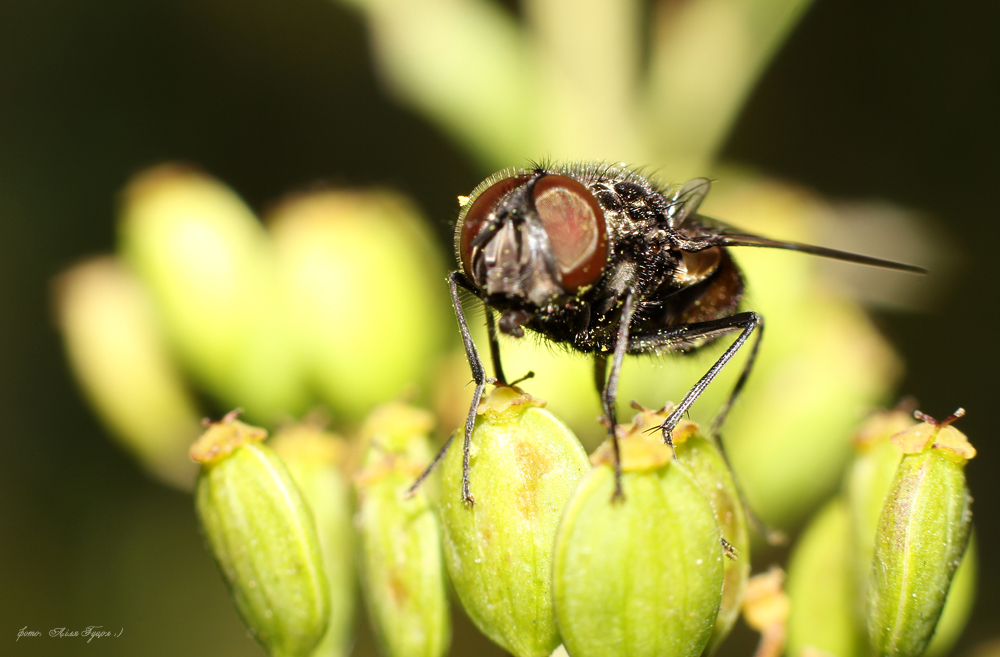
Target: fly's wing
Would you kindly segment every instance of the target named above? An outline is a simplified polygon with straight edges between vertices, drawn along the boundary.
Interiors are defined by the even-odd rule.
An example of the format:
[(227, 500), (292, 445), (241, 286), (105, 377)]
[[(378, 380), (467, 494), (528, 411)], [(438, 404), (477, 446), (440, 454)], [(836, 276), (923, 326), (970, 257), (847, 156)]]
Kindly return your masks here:
[(696, 178), (686, 183), (675, 192), (671, 198), (670, 207), (666, 214), (669, 227), (676, 229), (684, 225), (688, 218), (696, 215), (697, 211), (710, 189), (711, 181), (705, 178)]
[(775, 240), (743, 232), (721, 221), (696, 214), (696, 221), (703, 226), (703, 234), (698, 237), (703, 244), (726, 247), (735, 246), (762, 247), (796, 251), (833, 259), (864, 265), (913, 273), (926, 274), (927, 270), (922, 267), (824, 247), (793, 242)]

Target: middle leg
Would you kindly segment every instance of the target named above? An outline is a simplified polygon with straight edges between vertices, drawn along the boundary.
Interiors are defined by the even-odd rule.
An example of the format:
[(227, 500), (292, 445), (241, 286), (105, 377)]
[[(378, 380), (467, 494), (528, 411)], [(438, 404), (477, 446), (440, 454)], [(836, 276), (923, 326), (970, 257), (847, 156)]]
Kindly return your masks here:
[(621, 466), (620, 449), (616, 431), (616, 403), (618, 382), (622, 364), (629, 342), (629, 332), (631, 321), (635, 308), (635, 294), (628, 290), (622, 308), (618, 331), (609, 374), (604, 382), (604, 373), (607, 368), (607, 358), (602, 353), (595, 358), (595, 381), (600, 387), (602, 404), (614, 453), (615, 490), (612, 500), (619, 500), (624, 498), (621, 482)]

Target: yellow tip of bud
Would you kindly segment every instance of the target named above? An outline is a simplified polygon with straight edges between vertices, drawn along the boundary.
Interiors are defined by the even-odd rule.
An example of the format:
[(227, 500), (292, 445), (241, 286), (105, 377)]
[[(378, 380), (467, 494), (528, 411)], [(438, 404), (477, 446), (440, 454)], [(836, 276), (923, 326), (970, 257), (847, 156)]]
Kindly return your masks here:
[(267, 431), (262, 428), (252, 426), (236, 420), (237, 412), (231, 412), (226, 415), (219, 422), (209, 423), (207, 429), (190, 448), (190, 456), (192, 460), (202, 463), (212, 463), (225, 456), (244, 444), (263, 441), (267, 436)]

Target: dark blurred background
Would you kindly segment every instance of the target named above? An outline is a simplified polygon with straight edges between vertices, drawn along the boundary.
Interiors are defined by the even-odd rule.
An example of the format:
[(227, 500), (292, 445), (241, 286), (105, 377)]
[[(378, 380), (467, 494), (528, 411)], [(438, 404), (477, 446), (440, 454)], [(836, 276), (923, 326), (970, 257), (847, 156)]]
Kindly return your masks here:
[[(49, 282), (59, 271), (84, 256), (113, 250), (115, 197), (131, 173), (166, 159), (193, 162), (232, 186), (258, 210), (313, 181), (396, 187), (415, 198), (447, 241), (456, 194), (466, 193), (488, 173), (426, 121), (384, 96), (376, 81), (361, 19), (341, 5), (321, 0), (152, 0), (140, 1), (0, 0), (0, 394), (0, 655), (261, 655), (240, 624), (198, 535), (189, 498), (152, 482), (106, 437), (70, 379), (49, 307)], [(956, 654), (1000, 634), (1000, 568), (994, 555), (1000, 541), (998, 459), (991, 432), (997, 365), (997, 195), (1000, 166), (1000, 4), (984, 1), (952, 4), (895, 0), (819, 0), (808, 13), (756, 89), (724, 151), (725, 158), (810, 186), (831, 199), (880, 198), (926, 212), (957, 248), (958, 262), (949, 290), (926, 313), (876, 312), (876, 320), (909, 364), (900, 390), (926, 402), (920, 408), (940, 418), (963, 405), (970, 413), (960, 424), (981, 453), (968, 469), (981, 547), (980, 594), (973, 618)], [(16, 639), (18, 629), (79, 628), (99, 624), (123, 635), (86, 644), (80, 639)], [(748, 636), (729, 653), (752, 651)]]

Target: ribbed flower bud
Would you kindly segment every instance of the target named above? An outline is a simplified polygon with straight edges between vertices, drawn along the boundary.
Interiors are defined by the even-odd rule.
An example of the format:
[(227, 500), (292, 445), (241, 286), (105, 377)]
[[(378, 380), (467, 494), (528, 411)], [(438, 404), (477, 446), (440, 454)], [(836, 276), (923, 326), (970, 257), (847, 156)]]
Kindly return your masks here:
[(846, 473), (843, 485), (847, 512), (847, 532), (842, 538), (849, 540), (853, 551), (848, 562), (849, 570), (847, 574), (852, 580), (854, 615), (862, 625), (867, 615), (867, 590), (874, 547), (874, 539), (880, 516), (903, 454), (899, 447), (892, 442), (890, 437), (914, 425), (912, 413), (899, 409), (890, 411), (879, 410), (864, 421), (854, 436), (855, 456)]
[(473, 622), (492, 640), (517, 657), (548, 657), (561, 642), (553, 613), (551, 585), (553, 543), (563, 508), (581, 476), (588, 468), (587, 456), (569, 428), (541, 407), (543, 403), (512, 387), (502, 386), (495, 388), (481, 404), (472, 439), (470, 487), (476, 502), (471, 508), (462, 501), (462, 442), (460, 429), (441, 467), (441, 511), (444, 549), (449, 574), (462, 603)]
[[(688, 468), (712, 506), (722, 539), (726, 542), (727, 557), (724, 561), (724, 583), (720, 610), (706, 652), (712, 653), (728, 634), (739, 615), (751, 567), (749, 534), (746, 515), (739, 492), (729, 467), (718, 445), (703, 435), (695, 422), (683, 421), (675, 428), (672, 438), (677, 459)], [(631, 432), (642, 432), (654, 430), (661, 425), (671, 410), (670, 405), (657, 411), (646, 409), (633, 402), (633, 407), (641, 412), (634, 417)]]
[(347, 455), (347, 445), (342, 439), (323, 430), (321, 422), (308, 420), (281, 429), (269, 443), (287, 467), (312, 513), (321, 547), (330, 596), (330, 616), (327, 630), (310, 657), (341, 657), (349, 654), (353, 638), (353, 624), (357, 597), (353, 513), (349, 486), (343, 471)]
[(615, 481), (612, 446), (607, 442), (590, 457), (595, 466), (582, 480), (567, 505), (557, 534), (553, 575), (554, 600), (560, 631), (568, 652), (575, 657), (651, 656), (672, 657), (696, 657), (702, 653), (714, 631), (722, 598), (725, 558), (715, 511), (693, 471), (664, 444), (658, 433), (644, 433), (641, 421), (620, 434), (623, 498), (613, 499)]
[(266, 431), (235, 421), (235, 413), (230, 413), (221, 422), (212, 424), (191, 449), (191, 457), (202, 464), (196, 492), (196, 508), (207, 543), (229, 587), (238, 611), (254, 636), (272, 657), (298, 657), (309, 654), (325, 632), (329, 616), (329, 596), (319, 543), (311, 514), (286, 468), (273, 450), (260, 442), (266, 435)]
[(904, 453), (879, 520), (869, 584), (868, 630), (873, 654), (880, 656), (919, 657), (925, 650), (937, 624), (955, 572), (962, 560), (971, 530), (971, 500), (965, 482), (964, 466), (967, 460), (975, 456), (975, 451), (961, 432), (949, 425), (962, 411), (940, 423), (922, 415), (926, 421), (894, 436), (892, 440)]
[(422, 486), (409, 496), (406, 492), (432, 459), (427, 436), (433, 425), (433, 417), (427, 412), (398, 402), (377, 408), (367, 419), (361, 430), (365, 445), (361, 469), (354, 478), (358, 501), (356, 521), (359, 534), (363, 591), (373, 628), (386, 657), (441, 657), (450, 645), (450, 619), (441, 546), (441, 537), (436, 510), (432, 504), (430, 486)]

